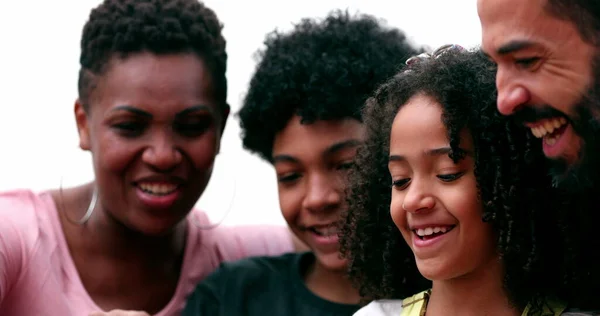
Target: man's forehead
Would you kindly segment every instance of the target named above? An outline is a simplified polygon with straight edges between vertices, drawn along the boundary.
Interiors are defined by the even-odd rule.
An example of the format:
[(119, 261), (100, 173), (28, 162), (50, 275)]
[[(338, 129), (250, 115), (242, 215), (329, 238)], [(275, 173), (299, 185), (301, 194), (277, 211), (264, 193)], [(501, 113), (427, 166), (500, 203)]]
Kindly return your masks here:
[(545, 25), (549, 22), (550, 17), (544, 8), (545, 0), (478, 0), (478, 11), (482, 28), (482, 48), (486, 53), (491, 54), (496, 53), (497, 50), (508, 44), (515, 46), (514, 43), (535, 42), (538, 40), (544, 41), (540, 38), (548, 31)]
[(478, 0), (477, 5), (478, 13), (481, 20), (498, 21), (510, 18), (517, 19), (521, 19), (526, 17), (535, 18), (547, 15), (546, 5), (547, 0)]
[(525, 4), (528, 0), (477, 0), (477, 8), (479, 16), (482, 20), (494, 19), (497, 15), (505, 13), (510, 10), (512, 5), (512, 11), (520, 9), (516, 6), (515, 8), (515, 4), (520, 3), (521, 5)]

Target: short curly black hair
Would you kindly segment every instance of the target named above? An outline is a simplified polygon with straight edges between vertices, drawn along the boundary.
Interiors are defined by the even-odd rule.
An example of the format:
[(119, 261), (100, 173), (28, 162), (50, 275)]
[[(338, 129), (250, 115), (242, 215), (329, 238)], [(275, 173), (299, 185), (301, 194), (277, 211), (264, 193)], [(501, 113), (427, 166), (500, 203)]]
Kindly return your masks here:
[(442, 105), (443, 123), (447, 128), (449, 141), (453, 154), (449, 156), (456, 161), (462, 159), (459, 133), (466, 128), (473, 137), (475, 172), (480, 198), (484, 208), (482, 219), (491, 223), (497, 235), (497, 246), (505, 267), (505, 285), (508, 295), (515, 304), (522, 307), (532, 300), (554, 293), (549, 285), (556, 285), (545, 277), (554, 269), (551, 259), (561, 254), (554, 252), (557, 241), (553, 236), (555, 223), (551, 191), (552, 187), (541, 145), (524, 127), (501, 115), (496, 109), (495, 67), (479, 50), (449, 51), (437, 57), (411, 64), (407, 70), (400, 73), (378, 88), (374, 96), (368, 99), (363, 118), (367, 131), (367, 141), (357, 154), (355, 166), (351, 171), (348, 198), (349, 209), (345, 213), (340, 235), (342, 252), (349, 260), (349, 273), (363, 296), (374, 299), (395, 299), (407, 297), (432, 285), (418, 273), (413, 253), (392, 221), (390, 214), (391, 190), (392, 179), (387, 168), (392, 123), (399, 109), (413, 96), (421, 94), (434, 98)]
[(213, 11), (197, 0), (105, 0), (91, 12), (88, 20), (84, 27), (80, 45), (81, 49), (78, 88), (79, 98), (87, 110), (90, 95), (96, 84), (95, 78), (105, 72), (110, 60), (115, 57), (123, 58), (135, 53), (146, 52), (157, 54), (196, 53), (210, 69), (214, 79), (217, 99), (223, 108), (228, 108), (226, 103), (227, 85), (225, 74), (227, 61), (226, 42), (222, 34), (222, 25)]
[(404, 33), (397, 29), (384, 27), (382, 22), (370, 15), (360, 15), (352, 16), (346, 11), (337, 10), (330, 13), (324, 20), (304, 19), (289, 33), (273, 32), (268, 35), (265, 41), (266, 48), (259, 52), (260, 61), (252, 78), (242, 107), (239, 113), (243, 144), (246, 149), (258, 154), (267, 161), (271, 161), (274, 136), (285, 127), (294, 115), (300, 116), (303, 123), (308, 124), (317, 120), (331, 120), (349, 118), (361, 119), (361, 110), (365, 100), (377, 86), (398, 71), (406, 59), (418, 51), (407, 42)]

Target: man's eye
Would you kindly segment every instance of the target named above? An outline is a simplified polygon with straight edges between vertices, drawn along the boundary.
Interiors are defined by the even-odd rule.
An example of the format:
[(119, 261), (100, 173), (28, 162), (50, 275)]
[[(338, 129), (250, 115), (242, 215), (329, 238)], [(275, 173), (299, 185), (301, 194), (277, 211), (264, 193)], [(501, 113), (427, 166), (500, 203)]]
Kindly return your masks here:
[(528, 57), (530, 58), (525, 58), (515, 59), (515, 64), (522, 68), (528, 68), (536, 64), (540, 59), (540, 57)]

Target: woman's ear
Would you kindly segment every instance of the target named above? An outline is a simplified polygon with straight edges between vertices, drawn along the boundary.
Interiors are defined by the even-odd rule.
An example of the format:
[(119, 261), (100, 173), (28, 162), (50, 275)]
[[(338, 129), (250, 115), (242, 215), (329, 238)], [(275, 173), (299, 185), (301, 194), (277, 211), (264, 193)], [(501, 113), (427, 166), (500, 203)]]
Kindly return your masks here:
[(88, 114), (83, 104), (80, 99), (77, 99), (75, 103), (74, 111), (79, 137), (79, 147), (84, 150), (90, 150), (90, 136), (89, 127)]

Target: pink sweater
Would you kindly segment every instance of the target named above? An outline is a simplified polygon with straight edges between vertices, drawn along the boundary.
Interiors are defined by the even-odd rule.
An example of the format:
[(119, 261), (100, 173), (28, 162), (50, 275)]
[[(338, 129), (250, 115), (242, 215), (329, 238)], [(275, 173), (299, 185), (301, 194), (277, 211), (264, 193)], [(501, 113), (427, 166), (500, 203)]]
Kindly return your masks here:
[[(26, 190), (0, 193), (0, 315), (5, 316), (87, 316), (90, 312), (101, 310), (92, 300), (83, 286), (73, 262), (63, 234), (54, 202), (48, 192), (39, 194)], [(195, 223), (190, 222), (184, 259), (179, 282), (174, 296), (165, 308), (156, 315), (162, 316), (179, 315), (183, 308), (187, 297), (194, 289), (196, 284), (217, 268), (220, 263), (258, 255), (276, 255), (292, 251), (294, 247), (287, 227), (219, 227), (209, 230), (202, 230), (196, 225), (209, 225), (209, 220), (203, 212), (194, 209), (188, 219), (195, 217)]]

